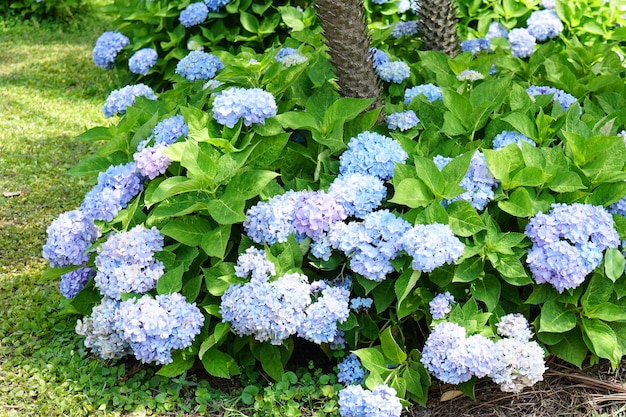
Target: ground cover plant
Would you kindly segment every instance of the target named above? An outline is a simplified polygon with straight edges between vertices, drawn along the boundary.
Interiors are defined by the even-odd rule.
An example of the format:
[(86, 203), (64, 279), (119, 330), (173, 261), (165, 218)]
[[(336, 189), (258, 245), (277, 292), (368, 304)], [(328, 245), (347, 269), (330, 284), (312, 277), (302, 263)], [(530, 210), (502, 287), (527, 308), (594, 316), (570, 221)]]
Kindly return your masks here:
[[(328, 387), (319, 414), (363, 415), (365, 404), (392, 399), (376, 415), (399, 415), (403, 398), (425, 406), (430, 385), (439, 381), (456, 385), (470, 397), (477, 379), (488, 377), (505, 391), (519, 392), (542, 379), (545, 351), (576, 365), (605, 358), (617, 367), (623, 355), (621, 289), (624, 267), (620, 240), (624, 239), (622, 201), (624, 194), (624, 67), (615, 43), (601, 42), (590, 48), (565, 37), (535, 45), (517, 44), (499, 35), (485, 51), (467, 51), (451, 59), (443, 53), (420, 51), (405, 63), (402, 42), (387, 30), (374, 35), (374, 63), (382, 85), (385, 107), (368, 110), (373, 100), (340, 97), (319, 31), (294, 31), (285, 42), (261, 53), (253, 49), (209, 51), (198, 60), (180, 60), (172, 88), (156, 94), (147, 85), (132, 85), (113, 92), (102, 109), (107, 116), (121, 115), (112, 124), (87, 130), (80, 138), (103, 146), (72, 169), (73, 174), (95, 178), (79, 207), (62, 213), (50, 226), (43, 254), (52, 266), (45, 278), (61, 277), (61, 292), (68, 298), (65, 313), (82, 315), (77, 327), (90, 351), (108, 360), (131, 355), (143, 362), (165, 364), (158, 374), (176, 378), (199, 363), (214, 377), (244, 376), (258, 362), (264, 375), (277, 381), (276, 391), (261, 392), (254, 384), (241, 397), (264, 416), (275, 392), (286, 404), (279, 413), (298, 413), (294, 384), (312, 377), (285, 371), (300, 352), (338, 364), (338, 377), (324, 375), (317, 380)], [(515, 363), (515, 352), (526, 352), (528, 364)], [(569, 256), (570, 264), (554, 263), (554, 254)], [(432, 240), (441, 241), (440, 251), (432, 251)]]

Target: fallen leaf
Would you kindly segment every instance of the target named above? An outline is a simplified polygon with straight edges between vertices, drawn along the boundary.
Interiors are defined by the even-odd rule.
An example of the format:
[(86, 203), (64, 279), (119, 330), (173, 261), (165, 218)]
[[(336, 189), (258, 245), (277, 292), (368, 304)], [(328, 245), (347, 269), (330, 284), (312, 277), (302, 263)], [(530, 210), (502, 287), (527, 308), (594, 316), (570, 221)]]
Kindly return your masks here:
[(443, 402), (452, 400), (460, 396), (464, 395), (462, 391), (456, 390), (451, 390), (443, 393), (440, 398), (440, 402)]

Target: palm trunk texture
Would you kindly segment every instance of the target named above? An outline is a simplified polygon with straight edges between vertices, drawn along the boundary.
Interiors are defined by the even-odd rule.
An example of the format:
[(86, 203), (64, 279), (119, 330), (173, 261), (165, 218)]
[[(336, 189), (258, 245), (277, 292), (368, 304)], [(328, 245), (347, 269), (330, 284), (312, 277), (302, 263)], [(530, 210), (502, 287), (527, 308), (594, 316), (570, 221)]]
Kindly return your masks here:
[(454, 2), (449, 0), (419, 0), (419, 18), (424, 36), (424, 47), (426, 50), (439, 51), (443, 52), (452, 57), (458, 54), (459, 50), (459, 43), (456, 29), (457, 21)]

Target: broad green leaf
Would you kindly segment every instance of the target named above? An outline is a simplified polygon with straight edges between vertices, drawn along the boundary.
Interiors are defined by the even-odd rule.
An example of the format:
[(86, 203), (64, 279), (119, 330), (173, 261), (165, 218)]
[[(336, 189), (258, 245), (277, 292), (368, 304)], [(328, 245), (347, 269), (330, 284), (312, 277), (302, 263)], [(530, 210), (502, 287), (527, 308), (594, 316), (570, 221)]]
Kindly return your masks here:
[(613, 282), (617, 281), (624, 273), (625, 269), (625, 261), (624, 256), (621, 251), (615, 248), (609, 248), (605, 251), (604, 260), (604, 268), (606, 276)]
[(417, 175), (434, 195), (442, 198), (445, 188), (445, 180), (442, 173), (435, 164), (432, 159), (416, 156), (414, 159)]
[(373, 99), (352, 98), (344, 97), (337, 100), (328, 107), (324, 113), (322, 125), (323, 129), (327, 129), (332, 126), (337, 122), (344, 122), (353, 119), (368, 108), (372, 103)]
[(319, 130), (318, 121), (313, 115), (307, 112), (293, 111), (279, 114), (275, 116), (276, 120), (280, 123), (283, 128), (296, 130), (300, 129), (315, 130)]
[(541, 169), (536, 167), (525, 167), (516, 172), (512, 179), (511, 178), (510, 187), (513, 188), (525, 186), (536, 187), (542, 186), (544, 183), (550, 179), (550, 175), (545, 172)]
[(406, 269), (395, 282), (394, 286), (394, 290), (399, 304), (404, 300), (413, 289), (417, 283), (421, 275), (420, 271), (416, 271), (412, 269)]
[(177, 176), (168, 178), (161, 182), (159, 184), (155, 189), (148, 188), (146, 191), (144, 200), (145, 204), (148, 208), (154, 204), (173, 196), (185, 193), (205, 190), (205, 185), (201, 179), (195, 178), (191, 179), (183, 176)]
[(201, 345), (199, 349), (198, 355), (201, 360), (206, 352), (219, 344), (223, 340), (225, 339), (229, 332), (231, 328), (230, 323), (218, 322), (215, 326), (213, 330), (204, 340)]
[(508, 146), (497, 150), (491, 150), (485, 149), (483, 152), (489, 171), (493, 174), (495, 178), (501, 181), (503, 189), (508, 190), (511, 188), (510, 183), (511, 179), (515, 173), (524, 166), (523, 156), (518, 146)]
[(284, 372), (284, 368), (281, 359), (281, 353), (279, 348), (268, 343), (263, 343), (259, 350), (259, 360), (261, 364), (264, 371), (272, 378), (277, 381), (280, 381)]
[(230, 378), (231, 376), (229, 362), (233, 362), (234, 360), (231, 356), (227, 354), (216, 349), (211, 349), (203, 353), (201, 360), (205, 369), (209, 374), (216, 377), (225, 378)]
[(254, 33), (252, 34), (257, 34), (259, 30), (259, 22), (257, 18), (253, 14), (242, 11), (240, 13), (240, 21), (243, 28), (249, 32)]
[(209, 221), (199, 216), (193, 216), (188, 216), (178, 217), (173, 219), (163, 226), (160, 230), (164, 235), (171, 237), (177, 241), (189, 246), (198, 246), (202, 241), (205, 234), (212, 230), (212, 227)]
[(585, 342), (591, 351), (601, 358), (609, 359), (615, 368), (621, 359), (621, 350), (614, 331), (609, 325), (597, 319), (580, 318), (581, 328)]
[(497, 306), (500, 300), (501, 286), (500, 282), (494, 275), (486, 274), (485, 276), (472, 282), (470, 288), (472, 295), (478, 300), (484, 302), (487, 308), (487, 311), (493, 311)]
[(622, 306), (617, 305), (609, 302), (605, 302), (600, 304), (594, 305), (588, 308), (586, 308), (584, 312), (586, 317), (593, 319), (598, 319), (607, 322), (626, 322), (626, 309)]
[(208, 204), (208, 210), (211, 215), (219, 224), (226, 225), (243, 222), (246, 218), (244, 212), (245, 204), (245, 200), (231, 195), (223, 195), (222, 198), (210, 200)]
[(388, 364), (384, 357), (379, 348), (363, 348), (354, 351), (364, 368), (377, 375), (384, 378), (387, 375), (393, 371), (387, 368)]
[(576, 327), (576, 317), (575, 313), (564, 305), (556, 301), (550, 300), (541, 307), (540, 324), (539, 331), (557, 333), (562, 333), (570, 330)]
[(170, 378), (180, 375), (186, 371), (192, 368), (194, 364), (196, 359), (195, 355), (188, 355), (183, 352), (179, 351), (175, 351), (172, 355), (172, 362), (168, 364), (163, 366), (157, 371), (157, 375), (160, 375), (165, 377)]
[(471, 282), (475, 280), (479, 277), (482, 272), (484, 268), (484, 262), (482, 258), (476, 256), (464, 260), (456, 267), (454, 275), (453, 282)]
[(279, 174), (273, 171), (259, 170), (248, 170), (240, 173), (234, 176), (229, 182), (226, 188), (225, 195), (228, 194), (247, 200), (257, 196), (266, 187), (268, 183), (279, 175)]
[[(537, 137), (537, 128), (535, 122), (531, 119), (526, 114), (519, 112), (513, 112), (502, 118), (505, 121), (511, 125), (515, 131), (517, 131), (529, 138), (532, 139)], [(528, 97), (527, 93), (524, 94)]]
[(458, 236), (468, 237), (473, 235), (486, 228), (484, 223), (476, 211), (469, 202), (463, 200), (459, 200), (450, 203), (446, 208), (446, 212), (448, 213), (448, 223), (454, 234)]
[(558, 193), (574, 192), (586, 188), (582, 181), (580, 177), (576, 172), (570, 171), (563, 172), (559, 172), (554, 175), (546, 185), (549, 189)]
[(600, 273), (593, 273), (588, 280), (588, 284), (586, 289), (580, 300), (581, 305), (583, 309), (587, 309), (599, 304), (601, 304), (609, 301), (613, 293), (614, 287), (614, 282), (602, 274)]
[(549, 348), (550, 352), (556, 356), (580, 368), (582, 367), (582, 363), (588, 357), (588, 349), (583, 339), (579, 329), (576, 328), (564, 334), (560, 342), (557, 343)]
[(391, 331), (391, 327), (387, 327), (380, 335), (379, 337), (381, 344), (381, 348), (384, 356), (392, 361), (391, 365), (395, 365), (403, 363), (406, 360), (407, 356), (406, 354), (398, 344), (394, 338)]
[(433, 195), (429, 190), (426, 184), (421, 180), (413, 178), (406, 178), (399, 183), (395, 188), (395, 192), (393, 198), (388, 201), (390, 202), (407, 206), (411, 208), (424, 207), (431, 203), (434, 199)]
[(445, 165), (441, 170), (442, 173), (447, 182), (455, 183), (457, 184), (461, 182), (467, 173), (473, 154), (474, 153), (468, 152), (462, 155), (461, 155), (454, 158)]
[(493, 265), (502, 276), (503, 279), (508, 283), (515, 286), (522, 286), (534, 283), (533, 282), (519, 259), (515, 256), (511, 255), (498, 255), (495, 264)]
[(186, 269), (184, 265), (182, 263), (176, 267), (165, 272), (165, 274), (159, 278), (156, 286), (158, 294), (169, 294), (179, 292), (182, 288), (182, 276)]
[(231, 225), (220, 225), (205, 233), (200, 244), (207, 255), (223, 259), (228, 245), (231, 232)]

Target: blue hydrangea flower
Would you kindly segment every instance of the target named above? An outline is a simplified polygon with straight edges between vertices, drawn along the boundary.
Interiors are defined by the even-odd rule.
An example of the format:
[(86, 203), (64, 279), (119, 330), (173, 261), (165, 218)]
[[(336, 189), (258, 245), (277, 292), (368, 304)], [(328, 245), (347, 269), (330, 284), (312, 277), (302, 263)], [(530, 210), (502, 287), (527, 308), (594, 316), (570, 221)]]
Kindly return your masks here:
[(367, 214), (361, 222), (354, 222), (346, 223), (338, 222), (332, 225), (328, 233), (328, 239), (332, 247), (345, 253), (350, 259), (350, 268), (355, 272), (362, 275), (368, 279), (379, 282), (384, 280), (388, 274), (394, 270), (390, 262), (402, 248), (402, 237), (411, 228), (410, 224), (387, 210), (381, 210)]
[(513, 57), (523, 58), (527, 58), (531, 56), (534, 52), (534, 47), (536, 43), (536, 40), (534, 36), (532, 36), (526, 28), (515, 28), (510, 31), (508, 35), (508, 40), (511, 47), (511, 53)]
[(404, 104), (408, 105), (412, 102), (414, 98), (421, 94), (424, 95), (429, 102), (432, 102), (436, 100), (443, 100), (443, 97), (441, 88), (430, 83), (409, 88), (405, 90), (404, 99)]
[(399, 129), (401, 131), (405, 131), (417, 126), (420, 120), (412, 109), (407, 111), (392, 113), (386, 119), (388, 126), (389, 130)]
[(360, 361), (356, 354), (350, 352), (338, 365), (338, 370), (337, 377), (338, 381), (344, 385), (361, 385), (365, 377), (366, 371), (362, 366)]
[(624, 140), (625, 146), (626, 144), (626, 130), (622, 130), (621, 132), (617, 133), (617, 136), (621, 136)]
[(464, 245), (453, 233), (448, 224), (416, 225), (402, 236), (402, 247), (409, 255), (413, 257), (412, 268), (415, 270), (425, 272), (431, 272), (436, 268), (445, 264), (451, 264), (461, 257), (464, 251)]
[(219, 58), (211, 54), (198, 50), (194, 50), (178, 62), (175, 72), (190, 81), (199, 80), (207, 80), (213, 78), (218, 71), (225, 67)]
[(517, 339), (523, 342), (528, 342), (533, 337), (533, 333), (527, 320), (521, 313), (512, 313), (501, 317), (497, 325), (497, 332), (500, 336)]
[(229, 322), (234, 333), (240, 336), (253, 335), (256, 340), (263, 342), (268, 341), (272, 344), (279, 345), (285, 340), (296, 333), (299, 327), (305, 318), (305, 309), (311, 303), (310, 288), (307, 277), (298, 273), (284, 275), (275, 281), (269, 282), (254, 281), (249, 283), (231, 285), (222, 296), (220, 311), (223, 322)]
[(340, 173), (344, 175), (351, 173), (361, 173), (375, 176), (383, 180), (388, 180), (393, 176), (395, 163), (404, 163), (408, 156), (397, 141), (377, 133), (366, 131), (350, 139), (346, 149), (340, 157)]
[(455, 302), (454, 296), (452, 296), (447, 290), (445, 293), (439, 294), (432, 299), (429, 303), (429, 309), (433, 319), (437, 320), (441, 319), (451, 312), (452, 308), (451, 304)]
[(366, 311), (370, 309), (373, 303), (373, 299), (371, 298), (357, 297), (350, 299), (350, 309), (356, 311), (364, 310)]
[(298, 327), (297, 334), (300, 337), (317, 344), (334, 342), (335, 337), (337, 334), (337, 324), (345, 322), (349, 315), (349, 299), (350, 293), (349, 289), (341, 286), (328, 286), (321, 291), (321, 295), (305, 309), (305, 317)]
[(475, 334), (467, 338), (464, 343), (465, 358), (467, 367), (472, 374), (478, 378), (482, 378), (491, 374), (499, 362), (500, 358), (496, 349), (493, 341), (479, 334)]
[(188, 128), (182, 115), (175, 115), (162, 120), (153, 129), (150, 136), (139, 144), (137, 150), (140, 151), (150, 143), (157, 145), (165, 145), (165, 146), (173, 144), (178, 138), (182, 137), (187, 138), (188, 134)]
[(546, 86), (540, 86), (532, 85), (526, 89), (526, 91), (532, 99), (537, 95), (553, 95), (552, 102), (558, 102), (564, 110), (567, 110), (573, 103), (577, 101), (575, 97), (567, 93), (562, 90), (552, 87)]
[(485, 34), (485, 39), (490, 40), (497, 37), (501, 37), (507, 39), (508, 37), (508, 31), (506, 27), (505, 26), (498, 22), (492, 21), (494, 22), (491, 22), (486, 35)]
[(88, 249), (101, 234), (99, 229), (95, 225), (92, 219), (79, 210), (73, 210), (61, 214), (47, 227), (47, 240), (43, 248), (43, 256), (49, 263), (51, 267), (65, 267), (74, 265), (79, 266), (84, 264), (89, 261), (89, 256)]
[[(498, 182), (489, 170), (483, 153), (477, 150), (472, 157), (468, 171), (459, 184), (459, 186), (467, 191), (449, 200), (442, 201), (445, 206), (452, 201), (463, 200), (468, 201), (472, 206), (478, 210), (483, 210), (494, 197), (494, 190), (497, 186)], [(453, 159), (451, 158), (438, 155), (432, 159), (440, 170)]]
[(90, 279), (95, 276), (95, 272), (92, 268), (84, 267), (67, 273), (62, 275), (59, 287), (61, 293), (64, 297), (69, 299), (74, 297), (86, 286)]
[(470, 82), (480, 80), (485, 78), (483, 74), (475, 70), (465, 69), (455, 77), (460, 81), (466, 81)]
[(414, 20), (410, 21), (401, 21), (397, 22), (393, 29), (391, 34), (394, 38), (398, 39), (407, 36), (413, 36), (419, 33), (421, 26), (419, 20)]
[(230, 128), (234, 127), (237, 122), (242, 119), (245, 126), (249, 126), (253, 124), (264, 124), (266, 118), (272, 117), (276, 115), (277, 109), (276, 103), (272, 94), (259, 88), (246, 89), (233, 87), (223, 90), (215, 96), (213, 107), (213, 117), (217, 122)]
[(521, 143), (522, 141), (530, 144), (536, 147), (536, 143), (531, 139), (527, 137), (519, 132), (515, 131), (509, 131), (505, 130), (500, 133), (494, 137), (493, 142), (493, 149), (497, 150), (502, 148), (512, 143), (516, 143), (521, 149)]
[(525, 387), (529, 387), (542, 380), (546, 369), (543, 350), (536, 342), (532, 341), (525, 342), (519, 339), (513, 338), (505, 338), (498, 340), (495, 344), (496, 356), (499, 358), (489, 375), (494, 382), (500, 385), (500, 389), (504, 392), (520, 393)]
[(208, 8), (210, 12), (216, 12), (218, 11), (229, 3), (230, 3), (230, 0), (204, 0), (204, 2)]
[(329, 186), (328, 194), (332, 196), (345, 210), (347, 215), (362, 218), (379, 206), (385, 198), (387, 194), (387, 190), (382, 180), (375, 176), (358, 173), (352, 173), (350, 174), (337, 176)]
[(133, 156), (138, 172), (143, 176), (151, 180), (162, 174), (164, 174), (171, 163), (171, 160), (162, 152), (167, 146), (163, 144), (158, 144), (154, 146), (144, 148), (140, 151), (136, 152)]
[(541, 6), (546, 9), (554, 9), (555, 7), (556, 1), (554, 0), (542, 0), (541, 2)]
[(114, 219), (120, 210), (126, 207), (129, 202), (143, 189), (143, 179), (138, 171), (135, 162), (126, 164), (111, 166), (104, 172), (99, 173), (98, 178), (98, 183), (85, 195), (84, 200), (80, 208), (86, 217), (90, 219), (110, 221)]
[(539, 41), (543, 41), (557, 37), (563, 31), (563, 24), (554, 10), (547, 9), (545, 10), (537, 10), (533, 11), (527, 20), (527, 26), (529, 34), (536, 38)]
[(168, 364), (172, 362), (172, 351), (186, 348), (191, 345), (196, 335), (199, 334), (204, 322), (204, 316), (195, 303), (188, 303), (183, 295), (176, 293), (159, 295), (153, 298), (147, 294), (138, 299), (133, 298), (120, 303), (118, 316), (115, 324), (120, 334), (129, 344), (136, 358), (144, 363)]
[(116, 58), (119, 53), (125, 46), (129, 45), (130, 41), (126, 36), (118, 32), (104, 32), (97, 40), (92, 52), (92, 56), (94, 64), (97, 66), (104, 69), (112, 69)]
[(432, 375), (444, 383), (457, 384), (468, 381), (472, 377), (473, 373), (468, 367), (467, 352), (465, 348), (466, 334), (466, 330), (462, 327), (455, 323), (449, 322), (441, 322), (434, 327), (426, 340), (422, 353), (421, 362)]
[(297, 233), (310, 237), (313, 239), (323, 236), (333, 223), (344, 220), (347, 216), (346, 209), (336, 200), (334, 196), (321, 191), (315, 192), (301, 192), (297, 201), (294, 207), (293, 218), (293, 224)]
[(157, 52), (151, 48), (144, 48), (135, 52), (130, 58), (128, 63), (130, 71), (136, 74), (146, 75), (148, 72), (156, 63), (158, 56)]
[(594, 206), (587, 204), (575, 203), (570, 205), (564, 204), (553, 204), (551, 210), (548, 214), (539, 213), (531, 219), (527, 225), (525, 231), (533, 244), (528, 253), (527, 262), (536, 283), (550, 283), (561, 293), (566, 289), (578, 287), (592, 270), (599, 266), (602, 260), (604, 250), (608, 248), (617, 248), (619, 244), (619, 237), (613, 223), (613, 219), (606, 209), (600, 206)]
[(365, 390), (361, 385), (350, 385), (338, 392), (339, 400), (338, 399), (339, 408), (340, 417), (400, 417), (402, 410), (402, 405), (394, 389), (385, 385), (380, 385), (376, 387), (371, 391)]
[(134, 104), (137, 97), (144, 97), (151, 100), (156, 100), (157, 98), (152, 89), (148, 86), (140, 83), (135, 85), (129, 85), (117, 90), (112, 91), (107, 98), (102, 108), (103, 113), (107, 117), (111, 117), (117, 114), (122, 115), (126, 113), (126, 109)]
[(112, 233), (108, 238), (98, 249), (95, 264), (97, 268), (97, 273), (94, 279), (96, 286), (104, 296), (114, 299), (121, 299), (121, 293), (143, 293), (155, 288), (157, 282), (164, 272), (164, 267), (161, 261), (154, 259), (154, 253), (163, 249), (163, 235), (155, 228), (147, 229), (142, 225), (138, 225), (126, 232)]
[(179, 20), (183, 26), (187, 27), (191, 27), (199, 24), (205, 21), (208, 15), (209, 11), (207, 5), (203, 2), (190, 3), (186, 8), (182, 10), (179, 16)]
[(246, 219), (243, 224), (246, 235), (253, 241), (258, 244), (265, 244), (272, 245), (279, 242), (286, 242), (289, 235), (295, 232), (293, 222), (295, 205), (299, 198), (300, 192), (289, 191), (284, 194), (275, 196), (271, 198), (266, 202), (260, 202), (248, 209), (246, 213)]
[(478, 54), (481, 51), (487, 51), (491, 48), (491, 43), (489, 39), (483, 38), (474, 39), (466, 40), (461, 42), (461, 48), (463, 52), (470, 52), (474, 55)]
[(607, 209), (608, 212), (614, 214), (618, 214), (622, 216), (626, 217), (626, 197), (624, 197), (617, 202), (609, 206)]
[(388, 54), (381, 50), (376, 48), (370, 48), (370, 51), (372, 55), (373, 66), (375, 70), (376, 69), (380, 67), (380, 66), (391, 61)]
[(75, 329), (76, 333), (80, 335), (85, 336), (84, 345), (100, 358), (107, 360), (121, 358), (132, 352), (127, 340), (123, 338), (115, 325), (119, 316), (119, 301), (104, 297), (98, 305), (94, 306), (91, 315), (78, 320)]
[(375, 69), (379, 78), (384, 81), (389, 82), (397, 83), (397, 84), (401, 83), (410, 76), (410, 67), (405, 62), (399, 61), (391, 61), (378, 65)]
[(247, 278), (251, 274), (251, 282), (257, 281), (264, 282), (276, 274), (275, 265), (266, 258), (265, 250), (249, 247), (245, 252), (239, 255), (235, 269), (235, 275), (241, 278)]
[(281, 48), (276, 55), (275, 58), (276, 61), (281, 63), (287, 67), (289, 67), (304, 63), (308, 61), (308, 58), (298, 53), (296, 49), (292, 48), (286, 48)]

